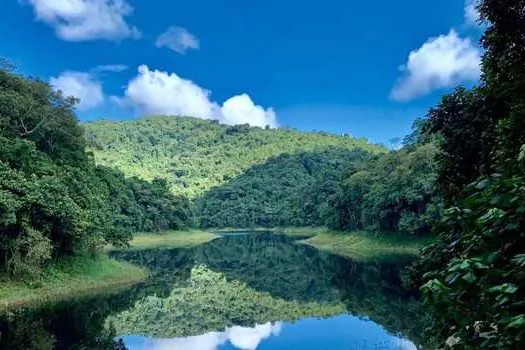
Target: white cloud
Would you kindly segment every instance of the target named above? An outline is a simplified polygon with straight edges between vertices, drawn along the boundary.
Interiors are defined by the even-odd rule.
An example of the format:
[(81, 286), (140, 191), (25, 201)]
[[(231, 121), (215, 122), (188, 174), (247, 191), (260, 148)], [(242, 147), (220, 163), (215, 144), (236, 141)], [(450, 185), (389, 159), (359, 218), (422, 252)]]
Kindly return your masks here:
[(181, 116), (191, 116), (204, 119), (210, 119), (214, 114), (216, 107), (209, 99), (210, 92), (200, 87), (191, 81), (184, 79), (173, 73), (169, 74), (165, 72), (157, 70), (150, 70), (145, 64), (138, 67), (139, 75), (132, 79), (127, 86), (125, 94), (128, 101), (142, 111), (149, 114), (169, 114)]
[(281, 323), (277, 321), (274, 325), (269, 322), (261, 325), (257, 325), (253, 328), (251, 328), (236, 326), (230, 328), (225, 331), (227, 337), (231, 344), (240, 349), (247, 350), (254, 350), (257, 348), (261, 341), (267, 338), (271, 335), (279, 335), (281, 328)]
[(33, 6), (36, 18), (46, 23), (55, 29), (57, 36), (68, 41), (81, 41), (101, 39), (112, 40), (117, 40), (131, 37), (136, 38), (140, 36), (140, 33), (136, 27), (129, 25), (124, 18), (128, 16), (133, 12), (133, 8), (124, 0), (26, 0)]
[(477, 26), (478, 24), (479, 17), (480, 17), (476, 7), (477, 5), (477, 0), (466, 0), (464, 6), (464, 18), (465, 24), (469, 25), (470, 26)]
[(221, 108), (221, 113), (224, 123), (233, 125), (238, 124), (248, 123), (255, 126), (262, 126), (269, 125), (274, 128), (277, 124), (276, 115), (272, 108), (265, 109), (261, 106), (254, 104), (250, 97), (246, 94), (240, 94), (242, 95), (237, 95), (230, 98), (224, 102)]
[(480, 73), (481, 51), (475, 46), (470, 38), (461, 39), (453, 28), (447, 35), (431, 38), (419, 48), (410, 53), (406, 64), (400, 67), (403, 74), (394, 87), (391, 93), (391, 98), (400, 101), (407, 101), (427, 94), (434, 90), (443, 88), (452, 87), (466, 81), (473, 81), (479, 78)]
[[(168, 339), (149, 339), (145, 342), (146, 346), (143, 344), (138, 345), (136, 350), (146, 348), (150, 350), (216, 350), (221, 345), (228, 341), (223, 332), (210, 332), (202, 335)], [(130, 350), (134, 350), (133, 344), (126, 344), (126, 348)]]
[(56, 89), (62, 91), (65, 96), (73, 96), (81, 100), (77, 106), (78, 110), (85, 110), (99, 106), (104, 102), (104, 97), (102, 87), (102, 83), (94, 78), (91, 74), (83, 72), (65, 71), (57, 77), (51, 77), (50, 84)]
[(185, 28), (173, 26), (169, 28), (157, 38), (155, 45), (160, 48), (161, 47), (166, 47), (180, 54), (185, 54), (188, 49), (199, 49), (200, 45), (199, 40)]
[(123, 104), (128, 104), (147, 114), (162, 114), (182, 116), (190, 116), (203, 119), (216, 119), (223, 123), (232, 125), (248, 123), (253, 126), (266, 126), (277, 127), (275, 112), (270, 108), (266, 110), (262, 107), (254, 104), (250, 97), (246, 94), (231, 97), (221, 106), (217, 103), (210, 100), (211, 92), (186, 79), (181, 78), (177, 74), (156, 70), (150, 70), (145, 64), (138, 67), (139, 74), (129, 82), (125, 92), (125, 97), (119, 101)]
[(90, 72), (97, 73), (112, 72), (119, 73), (117, 72), (122, 72), (128, 69), (128, 65), (118, 64), (109, 64), (107, 65), (99, 65), (90, 70), (92, 71)]

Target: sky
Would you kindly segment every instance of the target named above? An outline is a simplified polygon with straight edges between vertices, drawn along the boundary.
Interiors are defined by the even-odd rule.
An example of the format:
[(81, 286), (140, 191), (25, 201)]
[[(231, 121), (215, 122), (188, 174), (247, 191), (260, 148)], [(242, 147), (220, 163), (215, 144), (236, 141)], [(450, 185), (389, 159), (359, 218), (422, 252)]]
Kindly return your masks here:
[(332, 0), (319, 1), (303, 0), (275, 1), (202, 0), (182, 1), (154, 0), (0, 0), (0, 55), (14, 63), (20, 72), (48, 81), (53, 87), (80, 99), (76, 112), (81, 120), (114, 119), (120, 120), (155, 114), (184, 115), (216, 120), (228, 124), (248, 123), (255, 126), (290, 127), (305, 131), (317, 130), (368, 138), (372, 142), (388, 143), (392, 139), (408, 134), (414, 118), (425, 116), (427, 109), (439, 102), (440, 96), (459, 85), (471, 86), (479, 80), (482, 50), (479, 44), (482, 28), (478, 23), (474, 0), (386, 0), (364, 1)]

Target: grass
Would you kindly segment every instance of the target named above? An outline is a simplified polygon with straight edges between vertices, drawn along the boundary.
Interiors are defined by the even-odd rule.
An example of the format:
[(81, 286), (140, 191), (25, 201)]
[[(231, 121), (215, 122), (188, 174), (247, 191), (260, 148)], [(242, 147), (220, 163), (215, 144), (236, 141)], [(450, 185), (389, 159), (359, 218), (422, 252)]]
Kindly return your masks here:
[(197, 230), (188, 230), (186, 231), (168, 231), (157, 234), (147, 233), (139, 233), (135, 234), (133, 239), (130, 243), (130, 248), (119, 248), (111, 247), (110, 250), (129, 249), (135, 250), (161, 248), (182, 248), (195, 246), (212, 240), (218, 236), (209, 232)]
[(93, 257), (78, 257), (47, 267), (39, 278), (28, 282), (10, 280), (0, 275), (0, 312), (20, 306), (32, 306), (44, 303), (77, 297), (83, 295), (116, 289), (136, 283), (147, 278), (148, 271), (128, 263), (111, 259), (103, 254)]
[(122, 248), (135, 250), (161, 248), (179, 248), (192, 247), (212, 240), (218, 237), (215, 233), (227, 232), (270, 231), (283, 234), (298, 239), (298, 243), (309, 245), (321, 250), (363, 261), (372, 260), (398, 259), (403, 256), (417, 255), (422, 248), (432, 242), (432, 238), (419, 238), (407, 235), (393, 234), (375, 234), (362, 231), (345, 232), (330, 230), (325, 227), (279, 227), (269, 228), (256, 227), (252, 228), (230, 228), (210, 229), (210, 231), (195, 230), (179, 231), (169, 231), (158, 234), (144, 233), (135, 234), (130, 248)]
[(276, 231), (294, 237), (310, 237), (297, 242), (312, 246), (318, 249), (363, 261), (376, 260), (384, 260), (390, 258), (394, 259), (403, 256), (414, 256), (418, 254), (422, 248), (432, 243), (433, 239), (431, 237), (421, 238), (405, 235), (395, 234), (375, 234), (363, 231), (347, 232), (335, 231), (322, 227), (314, 227), (298, 228), (291, 227), (287, 228), (276, 229)]

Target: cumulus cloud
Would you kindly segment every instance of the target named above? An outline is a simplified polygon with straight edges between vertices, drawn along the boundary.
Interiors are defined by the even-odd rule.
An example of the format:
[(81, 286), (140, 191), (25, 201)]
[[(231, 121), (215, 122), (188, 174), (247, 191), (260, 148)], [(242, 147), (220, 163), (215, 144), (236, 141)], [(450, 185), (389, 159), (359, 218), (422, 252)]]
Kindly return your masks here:
[(464, 6), (464, 18), (465, 24), (472, 26), (477, 26), (478, 24), (479, 16), (480, 18), (477, 8), (477, 0), (466, 0)]
[(157, 38), (155, 45), (160, 48), (161, 47), (166, 47), (180, 54), (185, 54), (187, 50), (192, 49), (199, 49), (200, 45), (199, 40), (185, 28), (173, 26), (169, 28)]
[(230, 125), (247, 123), (253, 126), (263, 126), (277, 127), (276, 115), (272, 108), (265, 109), (254, 103), (250, 97), (246, 94), (234, 96), (225, 101), (222, 106), (210, 99), (211, 92), (186, 79), (181, 78), (177, 74), (158, 70), (150, 70), (148, 66), (142, 64), (138, 69), (139, 74), (130, 81), (127, 85), (124, 98), (120, 100), (120, 104), (128, 104), (147, 114), (162, 114), (184, 116), (190, 116), (205, 119), (215, 119)]
[(268, 125), (273, 126), (277, 126), (276, 115), (272, 108), (265, 109), (261, 106), (255, 105), (251, 98), (246, 94), (241, 94), (230, 98), (224, 102), (221, 108), (221, 113), (224, 123), (233, 125), (238, 124), (242, 124), (248, 121), (250, 125), (263, 126)]
[(93, 75), (84, 72), (66, 71), (55, 77), (51, 77), (50, 84), (57, 90), (61, 90), (65, 96), (73, 96), (81, 100), (77, 106), (78, 110), (87, 110), (101, 105), (104, 101), (104, 97), (102, 87), (102, 83), (96, 79)]
[(410, 53), (406, 64), (400, 67), (403, 75), (398, 81), (391, 92), (391, 98), (400, 101), (407, 101), (427, 94), (437, 89), (451, 87), (466, 81), (473, 81), (479, 78), (480, 73), (481, 51), (475, 46), (470, 38), (460, 38), (453, 28), (447, 35), (431, 38), (419, 48)]
[(124, 0), (27, 0), (33, 7), (37, 19), (46, 23), (54, 28), (57, 35), (64, 40), (71, 41), (83, 41), (100, 39), (113, 40), (117, 40), (130, 37), (135, 38), (139, 37), (140, 33), (136, 27), (130, 25), (126, 22), (126, 18), (132, 14), (133, 8)]
[(142, 111), (149, 114), (169, 114), (183, 116), (191, 116), (199, 118), (208, 119), (213, 117), (216, 105), (209, 100), (210, 92), (200, 87), (191, 81), (181, 78), (177, 74), (156, 70), (151, 70), (145, 65), (141, 65), (138, 69), (139, 74), (129, 82), (125, 92), (127, 100)]
[[(252, 350), (256, 349), (262, 340), (266, 339), (272, 335), (278, 335), (281, 328), (281, 322), (272, 323), (268, 322), (261, 325), (257, 325), (252, 328), (235, 326), (230, 328), (226, 328), (223, 332), (210, 332), (202, 335), (169, 339), (144, 339), (138, 344), (137, 348), (145, 348), (153, 350), (183, 350), (215, 350), (227, 342), (229, 342), (238, 349), (247, 350)], [(136, 338), (133, 344), (125, 344), (129, 349), (134, 350), (133, 345), (136, 341)]]

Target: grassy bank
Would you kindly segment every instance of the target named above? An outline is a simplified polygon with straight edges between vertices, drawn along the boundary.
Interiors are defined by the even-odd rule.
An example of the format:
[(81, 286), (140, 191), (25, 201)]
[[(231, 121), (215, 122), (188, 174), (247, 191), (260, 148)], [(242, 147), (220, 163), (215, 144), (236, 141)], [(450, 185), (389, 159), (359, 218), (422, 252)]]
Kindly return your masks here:
[(105, 291), (135, 283), (147, 278), (148, 271), (128, 263), (114, 260), (102, 254), (93, 258), (79, 257), (55, 264), (46, 268), (41, 276), (29, 282), (15, 281), (0, 277), (0, 311), (20, 306), (30, 305), (70, 298), (97, 292)]
[[(271, 231), (299, 239), (298, 243), (311, 245), (315, 248), (359, 260), (369, 260), (382, 259), (404, 255), (417, 255), (422, 248), (432, 242), (432, 238), (421, 238), (396, 234), (373, 234), (365, 232), (345, 232), (329, 230), (325, 227), (286, 227), (264, 228), (256, 228), (232, 228), (210, 229), (210, 231), (195, 230), (179, 231), (170, 231), (156, 234), (148, 233), (139, 233), (134, 235), (130, 248), (121, 248), (135, 250), (161, 248), (183, 248), (190, 247), (205, 243), (219, 237), (214, 233), (243, 233), (247, 231)], [(107, 248), (111, 249), (122, 249), (120, 248)]]
[[(150, 233), (139, 233), (135, 234), (133, 239), (130, 243), (130, 247), (125, 249), (133, 249), (138, 250), (142, 249), (165, 248), (177, 248), (192, 247), (212, 240), (218, 237), (216, 235), (207, 231), (195, 230), (188, 230), (186, 231), (168, 231), (156, 234)], [(111, 247), (110, 250), (114, 250), (121, 249)]]
[(324, 250), (333, 253), (359, 260), (373, 260), (406, 255), (417, 255), (423, 247), (432, 243), (432, 238), (419, 238), (406, 235), (392, 234), (374, 234), (362, 231), (348, 232), (333, 231), (322, 227), (312, 227), (300, 228), (291, 227), (287, 228), (279, 228), (274, 230), (293, 237), (302, 237), (307, 236), (310, 237), (299, 241), (301, 243), (310, 245), (320, 250)]

